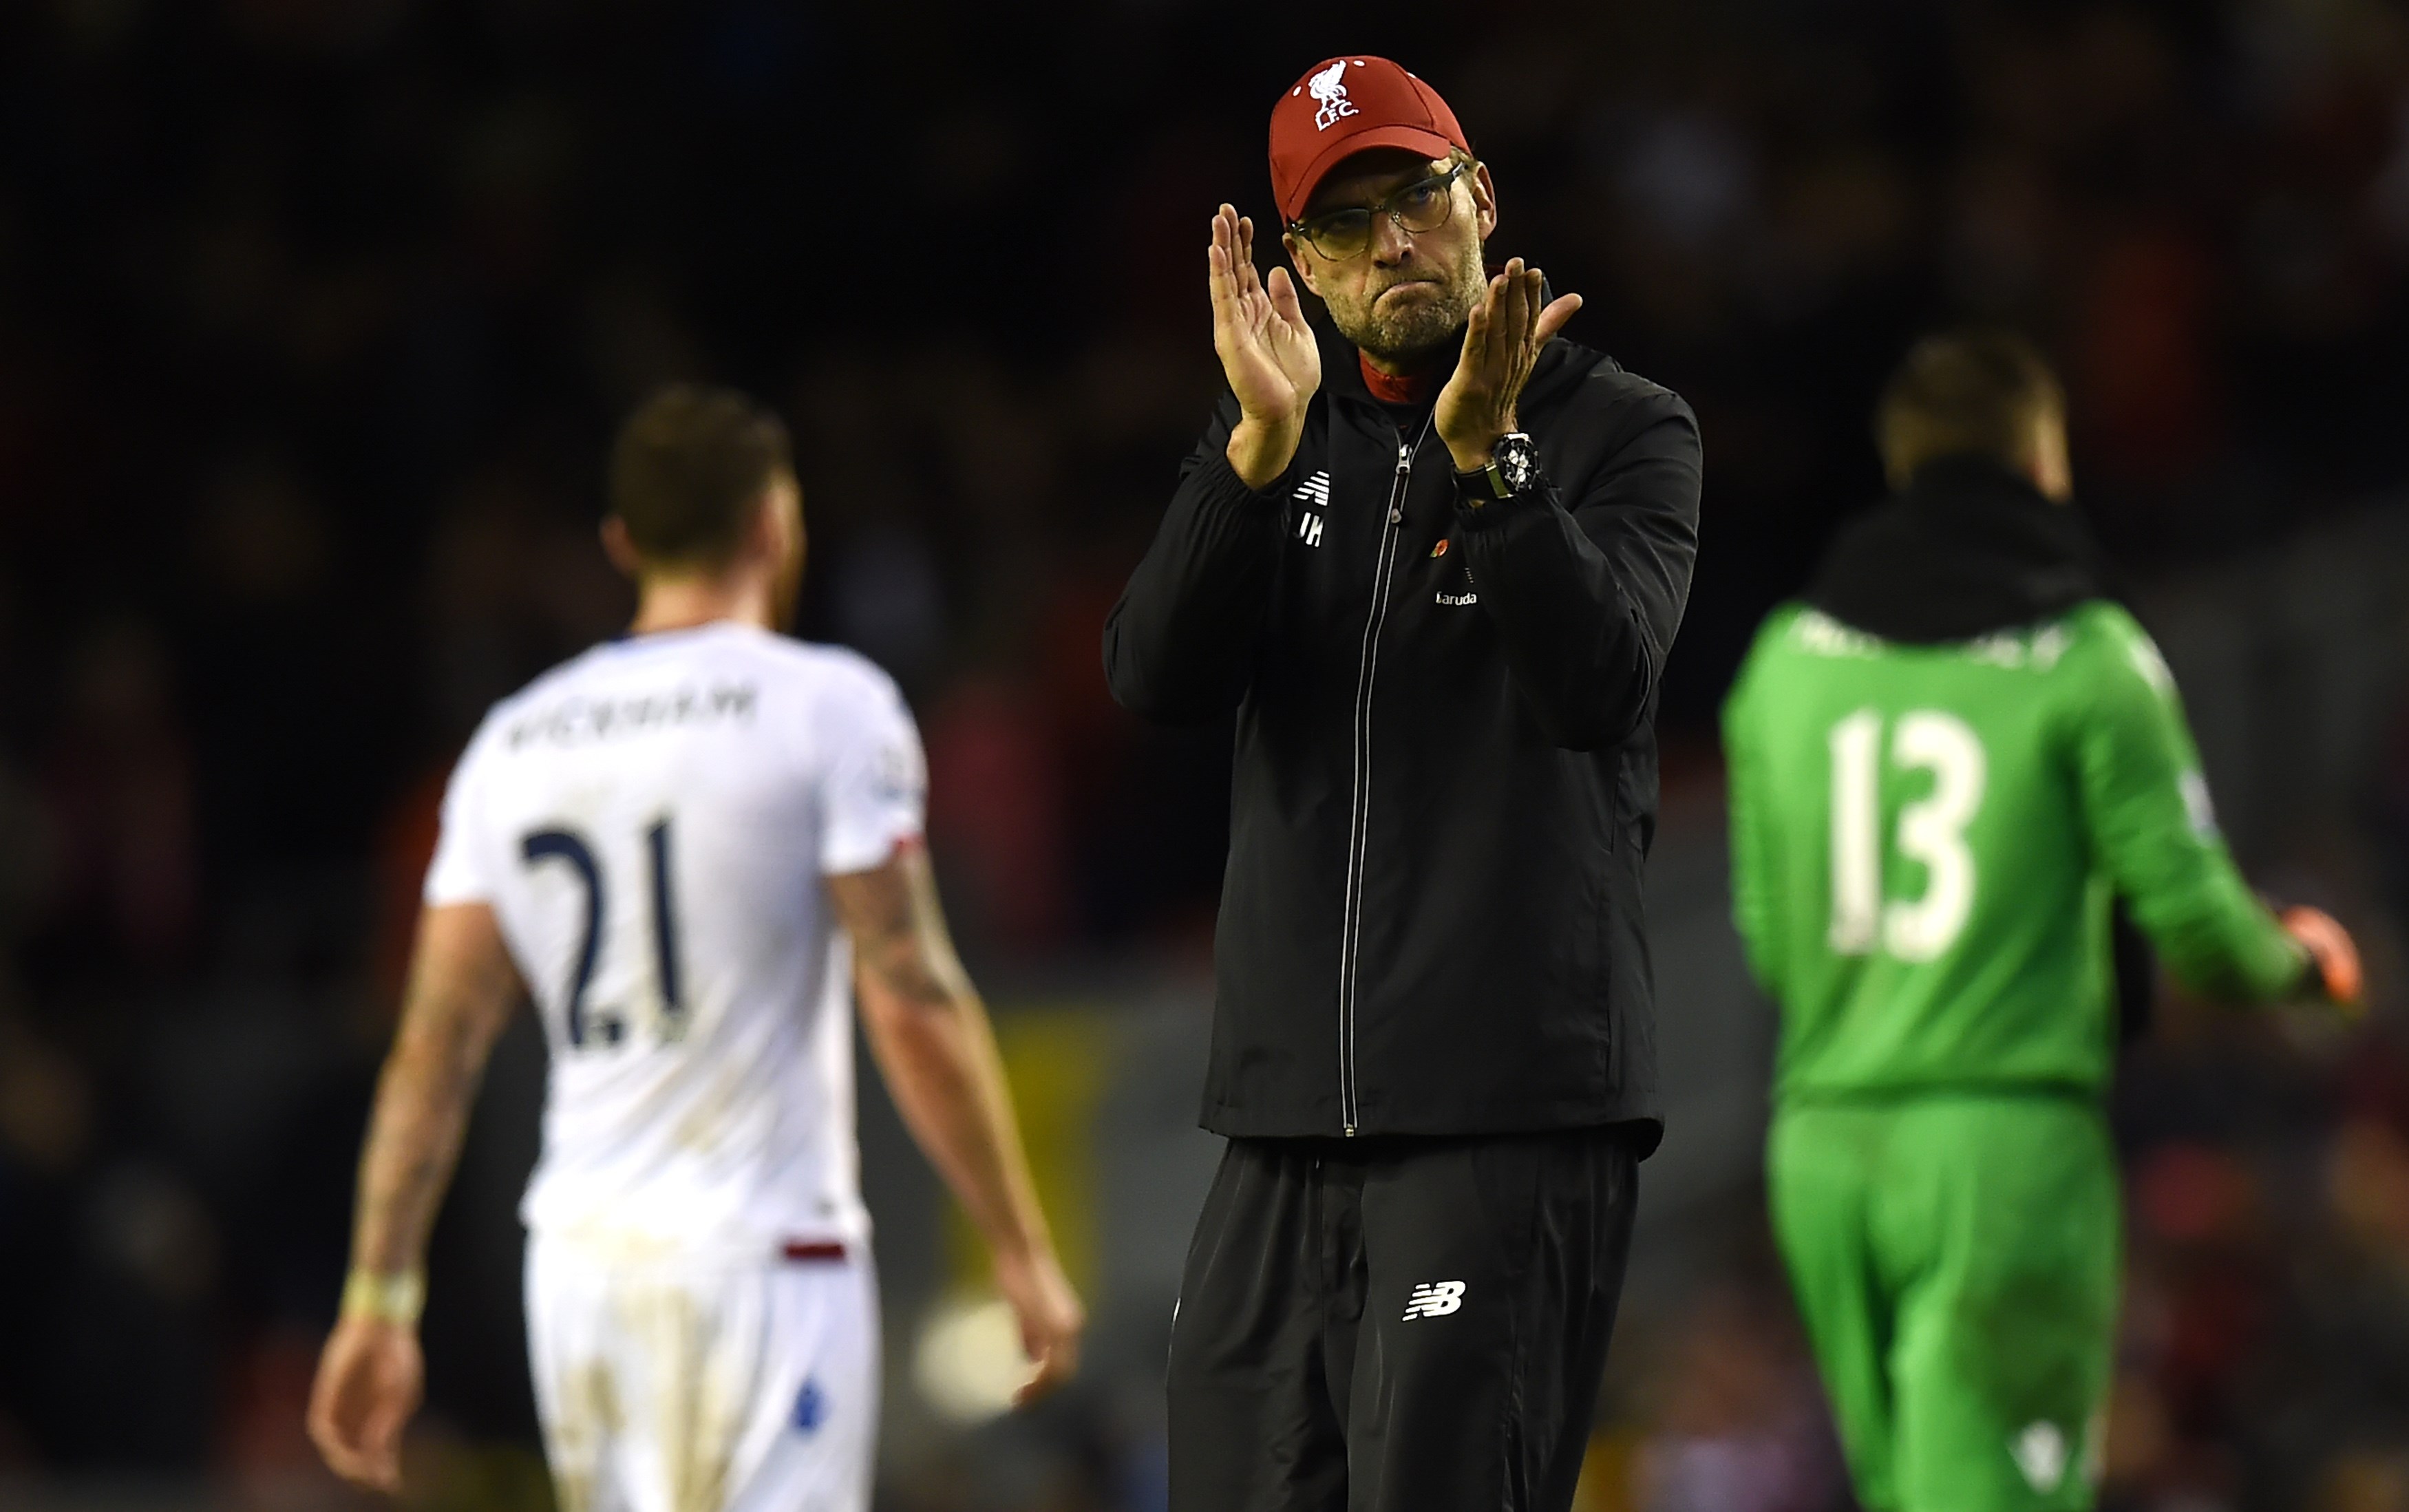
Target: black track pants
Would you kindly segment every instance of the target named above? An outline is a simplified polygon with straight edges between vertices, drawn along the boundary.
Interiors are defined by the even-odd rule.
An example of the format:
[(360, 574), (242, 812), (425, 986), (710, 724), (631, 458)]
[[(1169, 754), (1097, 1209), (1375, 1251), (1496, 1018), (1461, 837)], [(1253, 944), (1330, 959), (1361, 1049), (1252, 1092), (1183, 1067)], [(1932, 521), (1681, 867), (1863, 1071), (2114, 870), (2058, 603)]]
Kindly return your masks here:
[(1628, 1134), (1612, 1128), (1535, 1135), (1376, 1141), (1232, 1140), (1224, 1155), (1187, 1259), (1169, 1364), (1170, 1512), (1561, 1512), (1572, 1499), (1601, 1381), (1637, 1205), (1637, 1161)]

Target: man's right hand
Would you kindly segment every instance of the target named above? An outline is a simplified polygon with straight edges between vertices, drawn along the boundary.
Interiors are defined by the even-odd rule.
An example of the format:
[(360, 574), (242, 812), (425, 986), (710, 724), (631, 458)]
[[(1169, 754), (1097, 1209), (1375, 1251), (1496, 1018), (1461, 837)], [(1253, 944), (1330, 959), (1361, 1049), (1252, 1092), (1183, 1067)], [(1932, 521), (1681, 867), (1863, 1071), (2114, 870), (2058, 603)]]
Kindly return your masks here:
[(1319, 348), (1287, 269), (1275, 267), (1267, 281), (1260, 277), (1253, 260), (1253, 226), (1225, 203), (1214, 218), (1208, 261), (1216, 350), (1242, 413), (1225, 452), (1233, 469), (1250, 488), (1263, 489), (1286, 469), (1301, 439), (1306, 409), (1321, 380)]
[(307, 1419), (310, 1433), (330, 1468), (353, 1484), (390, 1493), (400, 1489), (400, 1435), (422, 1398), (424, 1376), (423, 1359), (414, 1329), (387, 1319), (353, 1315), (339, 1319), (325, 1349), (311, 1392)]
[(2332, 916), (2315, 908), (2296, 906), (2285, 909), (2279, 916), (2283, 927), (2305, 950), (2310, 959), (2308, 985), (2326, 1001), (2346, 1011), (2358, 1011), (2363, 1003), (2363, 972), (2358, 950), (2349, 933)]

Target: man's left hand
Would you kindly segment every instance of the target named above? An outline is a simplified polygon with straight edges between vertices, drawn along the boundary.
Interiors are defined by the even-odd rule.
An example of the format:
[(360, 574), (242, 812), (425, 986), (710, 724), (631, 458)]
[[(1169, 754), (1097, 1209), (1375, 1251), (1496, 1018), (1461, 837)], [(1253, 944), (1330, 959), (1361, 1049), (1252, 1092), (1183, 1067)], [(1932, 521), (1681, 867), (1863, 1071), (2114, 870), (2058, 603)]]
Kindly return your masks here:
[(1497, 440), (1517, 429), (1516, 404), (1540, 351), (1581, 306), (1581, 296), (1569, 293), (1542, 307), (1543, 273), (1515, 257), (1489, 282), (1482, 301), (1470, 314), (1460, 362), (1436, 401), (1433, 425), (1461, 472), (1487, 466)]

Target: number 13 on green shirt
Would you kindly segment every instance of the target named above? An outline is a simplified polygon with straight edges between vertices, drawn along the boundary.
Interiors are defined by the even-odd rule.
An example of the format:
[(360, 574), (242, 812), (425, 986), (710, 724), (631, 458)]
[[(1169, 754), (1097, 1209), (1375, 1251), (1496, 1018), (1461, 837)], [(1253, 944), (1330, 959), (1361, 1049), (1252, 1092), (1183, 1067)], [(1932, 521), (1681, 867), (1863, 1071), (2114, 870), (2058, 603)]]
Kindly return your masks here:
[(1938, 646), (1884, 641), (1799, 605), (1778, 610), (1761, 630), (1724, 711), (1736, 914), (1753, 970), (1783, 1011), (1776, 1096), (1786, 1101), (1959, 1088), (2041, 1087), (2096, 1093), (2110, 1073), (2114, 1035), (2108, 916), (2111, 894), (2122, 894), (2177, 976), (2204, 993), (2257, 1000), (2281, 995), (2299, 975), (2301, 953), (2242, 881), (2217, 832), (2172, 681), (2149, 639), (2121, 608), (2094, 602), (2041, 626)]

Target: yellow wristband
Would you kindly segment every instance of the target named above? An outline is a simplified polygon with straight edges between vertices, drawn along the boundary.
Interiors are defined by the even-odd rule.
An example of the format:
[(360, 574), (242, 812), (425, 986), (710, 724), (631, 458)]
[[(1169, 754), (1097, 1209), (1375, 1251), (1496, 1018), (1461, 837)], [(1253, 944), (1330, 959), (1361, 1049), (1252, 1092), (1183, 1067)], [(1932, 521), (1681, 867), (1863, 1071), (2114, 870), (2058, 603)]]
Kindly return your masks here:
[(343, 1289), (340, 1311), (344, 1318), (367, 1318), (405, 1327), (415, 1327), (423, 1311), (426, 1294), (425, 1274), (417, 1271), (390, 1274), (354, 1270), (348, 1276)]

